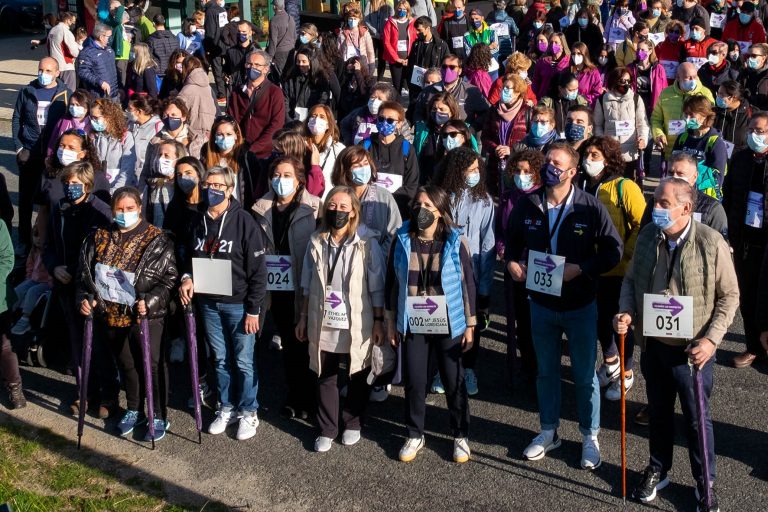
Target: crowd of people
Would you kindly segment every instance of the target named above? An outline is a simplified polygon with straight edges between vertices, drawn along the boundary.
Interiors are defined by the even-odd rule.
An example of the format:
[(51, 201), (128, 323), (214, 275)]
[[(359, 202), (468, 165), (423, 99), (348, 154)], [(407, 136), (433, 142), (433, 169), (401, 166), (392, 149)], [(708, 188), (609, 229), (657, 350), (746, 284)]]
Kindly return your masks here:
[[(768, 57), (766, 4), (739, 0), (560, 1), (495, 0), (489, 13), (458, 0), (433, 5), (429, 0), (373, 0), (341, 6), (341, 26), (327, 33), (299, 20), (286, 0), (274, 0), (265, 50), (257, 41), (263, 33), (221, 0), (206, 0), (175, 36), (160, 13), (147, 20), (148, 2), (100, 1), (98, 22), (89, 37), (77, 33), (75, 14), (62, 12), (48, 37), (50, 55), (39, 62), (38, 77), (19, 92), (12, 124), (20, 177), (17, 257), (26, 258), (26, 280), (13, 284), (19, 300), (0, 304), (5, 313), (1, 370), (15, 407), (26, 404), (8, 334), (25, 335), (38, 297), (52, 289), (66, 319), (73, 373), (88, 387), (88, 404), (72, 402), (73, 414), (84, 407), (103, 419), (117, 414), (121, 437), (144, 422), (145, 392), (137, 317), (149, 318), (156, 441), (167, 431), (167, 360), (184, 358), (182, 307), (192, 305), (201, 328), (199, 365), (204, 376), (196, 393), (216, 407), (216, 418), (206, 429), (215, 436), (237, 422), (237, 440), (251, 439), (259, 427), (256, 337), (269, 329), (285, 363), (285, 416), (317, 421), (317, 452), (359, 442), (369, 400), (384, 401), (397, 374), (405, 390), (407, 439), (398, 456), (407, 463), (423, 448), (427, 392), (446, 394), (456, 463), (469, 461), (469, 397), (479, 393), (478, 348), (486, 330), (497, 262), (503, 262), (508, 374), (512, 386), (536, 384), (541, 428), (522, 456), (535, 461), (559, 446), (562, 339), (567, 337), (582, 438), (581, 468), (592, 470), (601, 465), (599, 441), (601, 396), (618, 401), (635, 383), (634, 346), (639, 347), (648, 403), (635, 420), (650, 427), (650, 462), (632, 495), (647, 504), (666, 485), (672, 464), (675, 400), (681, 399), (699, 510), (718, 510), (704, 486), (715, 481), (714, 445), (709, 405), (715, 352), (739, 308), (746, 332), (746, 350), (732, 360), (736, 368), (747, 368), (768, 351), (767, 268)], [(708, 443), (701, 454), (690, 362), (705, 380)], [(86, 384), (79, 377), (83, 317), (94, 314), (93, 372)], [(4, 283), (15, 262), (8, 217), (0, 225), (0, 275)], [(662, 177), (651, 198), (643, 195), (646, 174)], [(622, 375), (617, 333), (626, 337)], [(118, 409), (120, 388), (126, 392), (127, 409)]]

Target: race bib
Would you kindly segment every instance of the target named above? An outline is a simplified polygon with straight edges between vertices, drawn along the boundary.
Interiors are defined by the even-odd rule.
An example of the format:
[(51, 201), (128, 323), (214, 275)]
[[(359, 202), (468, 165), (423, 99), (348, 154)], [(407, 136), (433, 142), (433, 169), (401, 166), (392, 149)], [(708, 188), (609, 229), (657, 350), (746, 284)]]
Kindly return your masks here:
[(659, 60), (660, 63), (664, 69), (668, 80), (671, 80), (675, 78), (677, 69), (679, 66), (680, 62), (675, 61), (663, 60)]
[(671, 120), (668, 124), (668, 135), (678, 135), (686, 131), (686, 120)]
[(423, 87), (424, 76), (426, 69), (418, 66), (414, 66), (412, 74), (410, 83), (419, 87)]
[(633, 121), (614, 121), (614, 127), (615, 133), (617, 137), (628, 137), (634, 134), (635, 128)]
[(370, 137), (371, 133), (377, 133), (377, 128), (375, 123), (361, 123), (358, 127), (358, 129), (355, 135), (354, 140), (355, 145)]
[(643, 336), (659, 338), (678, 338), (689, 339), (693, 337), (693, 298), (689, 296), (670, 296), (658, 294), (644, 294), (643, 313)]
[(752, 45), (753, 43), (749, 41), (738, 41), (738, 44), (740, 48), (741, 54), (745, 54), (749, 49)]
[(228, 23), (228, 19), (226, 11), (218, 14), (218, 24), (220, 28), (226, 26)]
[(232, 296), (232, 276), (231, 261), (223, 259), (201, 258), (192, 258), (194, 292), (204, 294), (227, 296)]
[(461, 36), (451, 37), (452, 44), (452, 48), (457, 49), (463, 48), (463, 37)]
[(651, 42), (656, 46), (662, 42), (663, 42), (665, 38), (665, 34), (662, 32), (660, 33), (650, 33), (648, 37)]
[(710, 20), (710, 28), (723, 28), (726, 20), (726, 14), (721, 14), (711, 13)]
[(119, 168), (109, 168), (105, 171), (105, 175), (110, 185), (113, 184), (120, 172)]
[(750, 191), (747, 198), (747, 204), (744, 223), (748, 226), (759, 229), (763, 227), (764, 211), (764, 195), (757, 192)]
[(697, 70), (701, 68), (704, 65), (708, 63), (708, 59), (704, 58), (702, 58), (688, 57), (686, 60), (696, 66)]
[(702, 214), (699, 212), (693, 212), (693, 219), (697, 222), (701, 223), (702, 221)]
[(308, 108), (304, 107), (295, 107), (295, 109), (296, 119), (303, 122), (307, 119), (308, 115)]
[(347, 309), (343, 299), (343, 292), (334, 290), (330, 287), (326, 287), (324, 303), (324, 308), (322, 325), (325, 327), (340, 329), (349, 329), (349, 323)]
[(131, 306), (135, 304), (136, 300), (136, 296), (134, 287), (135, 273), (127, 272), (115, 267), (97, 263), (95, 266), (95, 284), (100, 298), (105, 301)]
[(623, 42), (626, 37), (626, 29), (622, 27), (615, 26), (610, 29), (609, 33), (608, 42), (611, 43), (616, 43)]
[(408, 50), (408, 41), (406, 40), (398, 40), (397, 45), (397, 51), (400, 52), (407, 52)]
[(292, 267), (292, 262), (289, 256), (273, 255), (266, 255), (267, 283), (267, 290), (272, 291), (294, 291), (295, 289)]
[(490, 25), (491, 30), (493, 30), (495, 34), (497, 39), (504, 37), (509, 37), (509, 26), (505, 23), (495, 23)]
[(449, 334), (449, 327), (447, 315), (446, 298), (442, 296), (413, 296), (407, 297), (406, 308), (408, 319), (408, 325), (411, 333), (418, 334)]
[(491, 61), (491, 62), (488, 68), (488, 72), (491, 73), (495, 72), (499, 70), (499, 65), (498, 61), (494, 58), (492, 56)]
[(383, 187), (392, 194), (397, 190), (402, 187), (403, 178), (402, 175), (382, 173), (378, 173), (377, 178), (377, 184)]
[(351, 58), (359, 56), (359, 52), (357, 48), (354, 47), (354, 45), (348, 44), (347, 46), (346, 44), (345, 57), (345, 61), (349, 60)]
[(536, 251), (529, 251), (526, 284), (526, 288), (532, 291), (557, 296), (561, 295), (564, 272), (565, 257)]
[(47, 123), (48, 113), (51, 103), (50, 101), (38, 101), (36, 114), (38, 125), (41, 129)]
[(727, 154), (728, 159), (730, 159), (732, 155), (735, 145), (731, 142), (728, 141), (724, 139), (722, 139), (726, 146)]

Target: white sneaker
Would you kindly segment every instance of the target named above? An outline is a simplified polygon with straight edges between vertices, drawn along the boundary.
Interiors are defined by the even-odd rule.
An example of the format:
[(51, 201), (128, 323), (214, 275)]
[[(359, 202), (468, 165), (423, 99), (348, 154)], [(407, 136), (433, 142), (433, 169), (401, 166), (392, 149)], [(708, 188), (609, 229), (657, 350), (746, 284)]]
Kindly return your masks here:
[(184, 341), (180, 338), (176, 338), (171, 341), (171, 347), (169, 357), (169, 361), (172, 363), (179, 363), (184, 361), (185, 346)]
[[(200, 397), (201, 407), (206, 407), (206, 401), (212, 396), (213, 392), (205, 381), (201, 381), (199, 387), (199, 393)], [(194, 410), (195, 405), (194, 396), (193, 396), (188, 399), (187, 407)]]
[(245, 440), (249, 439), (255, 435), (259, 422), (256, 411), (251, 412), (245, 412), (239, 421), (236, 437), (237, 440)]
[(373, 402), (382, 402), (386, 401), (389, 395), (391, 389), (391, 385), (387, 385), (385, 386), (376, 386), (372, 388), (370, 393), (369, 400)]
[(614, 364), (609, 364), (603, 363), (598, 369), (596, 373), (598, 378), (600, 387), (605, 387), (615, 380), (618, 379), (620, 371), (620, 365), (618, 360)]
[(231, 410), (225, 410), (219, 409), (216, 413), (216, 417), (209, 427), (208, 433), (212, 435), (217, 435), (223, 433), (229, 425), (237, 421), (237, 415)]
[(561, 446), (561, 441), (557, 434), (556, 430), (543, 430), (540, 434), (533, 439), (533, 440), (523, 452), (523, 456), (528, 460), (532, 460), (533, 461), (542, 459), (546, 453)]
[(581, 467), (588, 470), (594, 470), (601, 466), (601, 460), (598, 439), (597, 441), (597, 436), (587, 435), (589, 436), (583, 436)]
[(31, 330), (31, 326), (28, 317), (22, 316), (13, 327), (11, 330), (11, 333), (17, 336), (20, 336), (25, 334)]
[(470, 460), (471, 453), (468, 445), (467, 438), (455, 438), (454, 441), (454, 445), (453, 458), (455, 462), (460, 463), (465, 463)]
[[(612, 401), (616, 401), (621, 399), (620, 379), (616, 379), (616, 380), (612, 382), (608, 388), (605, 393), (605, 398)], [(626, 376), (625, 374), (624, 382), (625, 392), (627, 392), (632, 388), (634, 381), (634, 373), (630, 374), (632, 375)]]
[(327, 452), (332, 448), (333, 439), (328, 437), (320, 436), (315, 440), (314, 451), (322, 453)]
[(419, 438), (409, 438), (405, 443), (401, 449), (399, 453), (399, 460), (403, 462), (409, 462), (415, 459), (417, 454), (425, 445), (425, 440), (423, 436)]
[(279, 351), (283, 349), (281, 337), (278, 335), (273, 335), (272, 339), (270, 341), (270, 346), (269, 344), (270, 349)]
[(359, 442), (361, 438), (361, 430), (345, 430), (342, 435), (342, 444), (346, 446), (351, 446)]

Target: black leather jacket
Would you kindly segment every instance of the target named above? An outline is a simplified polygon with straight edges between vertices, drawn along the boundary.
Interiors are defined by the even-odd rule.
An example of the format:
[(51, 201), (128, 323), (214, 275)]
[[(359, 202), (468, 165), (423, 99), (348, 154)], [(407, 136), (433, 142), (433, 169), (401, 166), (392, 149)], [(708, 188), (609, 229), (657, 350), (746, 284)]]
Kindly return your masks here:
[[(135, 273), (135, 279), (134, 286), (137, 298), (144, 297), (150, 319), (161, 318), (168, 314), (170, 292), (176, 285), (178, 275), (173, 244), (165, 233), (158, 233), (149, 244), (142, 255)], [(97, 292), (93, 277), (95, 263), (95, 233), (91, 233), (86, 239), (82, 247), (80, 255), (80, 263), (77, 276), (77, 298), (78, 304), (90, 294), (102, 303)], [(153, 226), (148, 225), (145, 220), (140, 220), (144, 226), (140, 225), (135, 229), (158, 230)], [(108, 230), (114, 230), (118, 228), (113, 224)], [(149, 236), (148, 232), (138, 236)], [(99, 310), (104, 308), (99, 306), (96, 313), (98, 315)]]

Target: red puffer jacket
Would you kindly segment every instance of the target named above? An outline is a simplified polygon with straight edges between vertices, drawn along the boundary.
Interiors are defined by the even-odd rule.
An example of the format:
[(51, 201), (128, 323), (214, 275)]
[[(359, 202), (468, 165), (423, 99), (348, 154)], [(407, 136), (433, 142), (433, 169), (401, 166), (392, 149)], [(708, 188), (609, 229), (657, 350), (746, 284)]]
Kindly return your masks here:
[[(397, 49), (399, 37), (397, 22), (394, 17), (390, 17), (385, 23), (383, 31), (383, 57), (385, 61), (391, 64), (399, 62), (399, 58)], [(417, 38), (417, 33), (414, 25), (415, 19), (411, 19), (408, 23), (407, 35), (408, 33), (406, 59), (410, 52), (412, 47)]]

